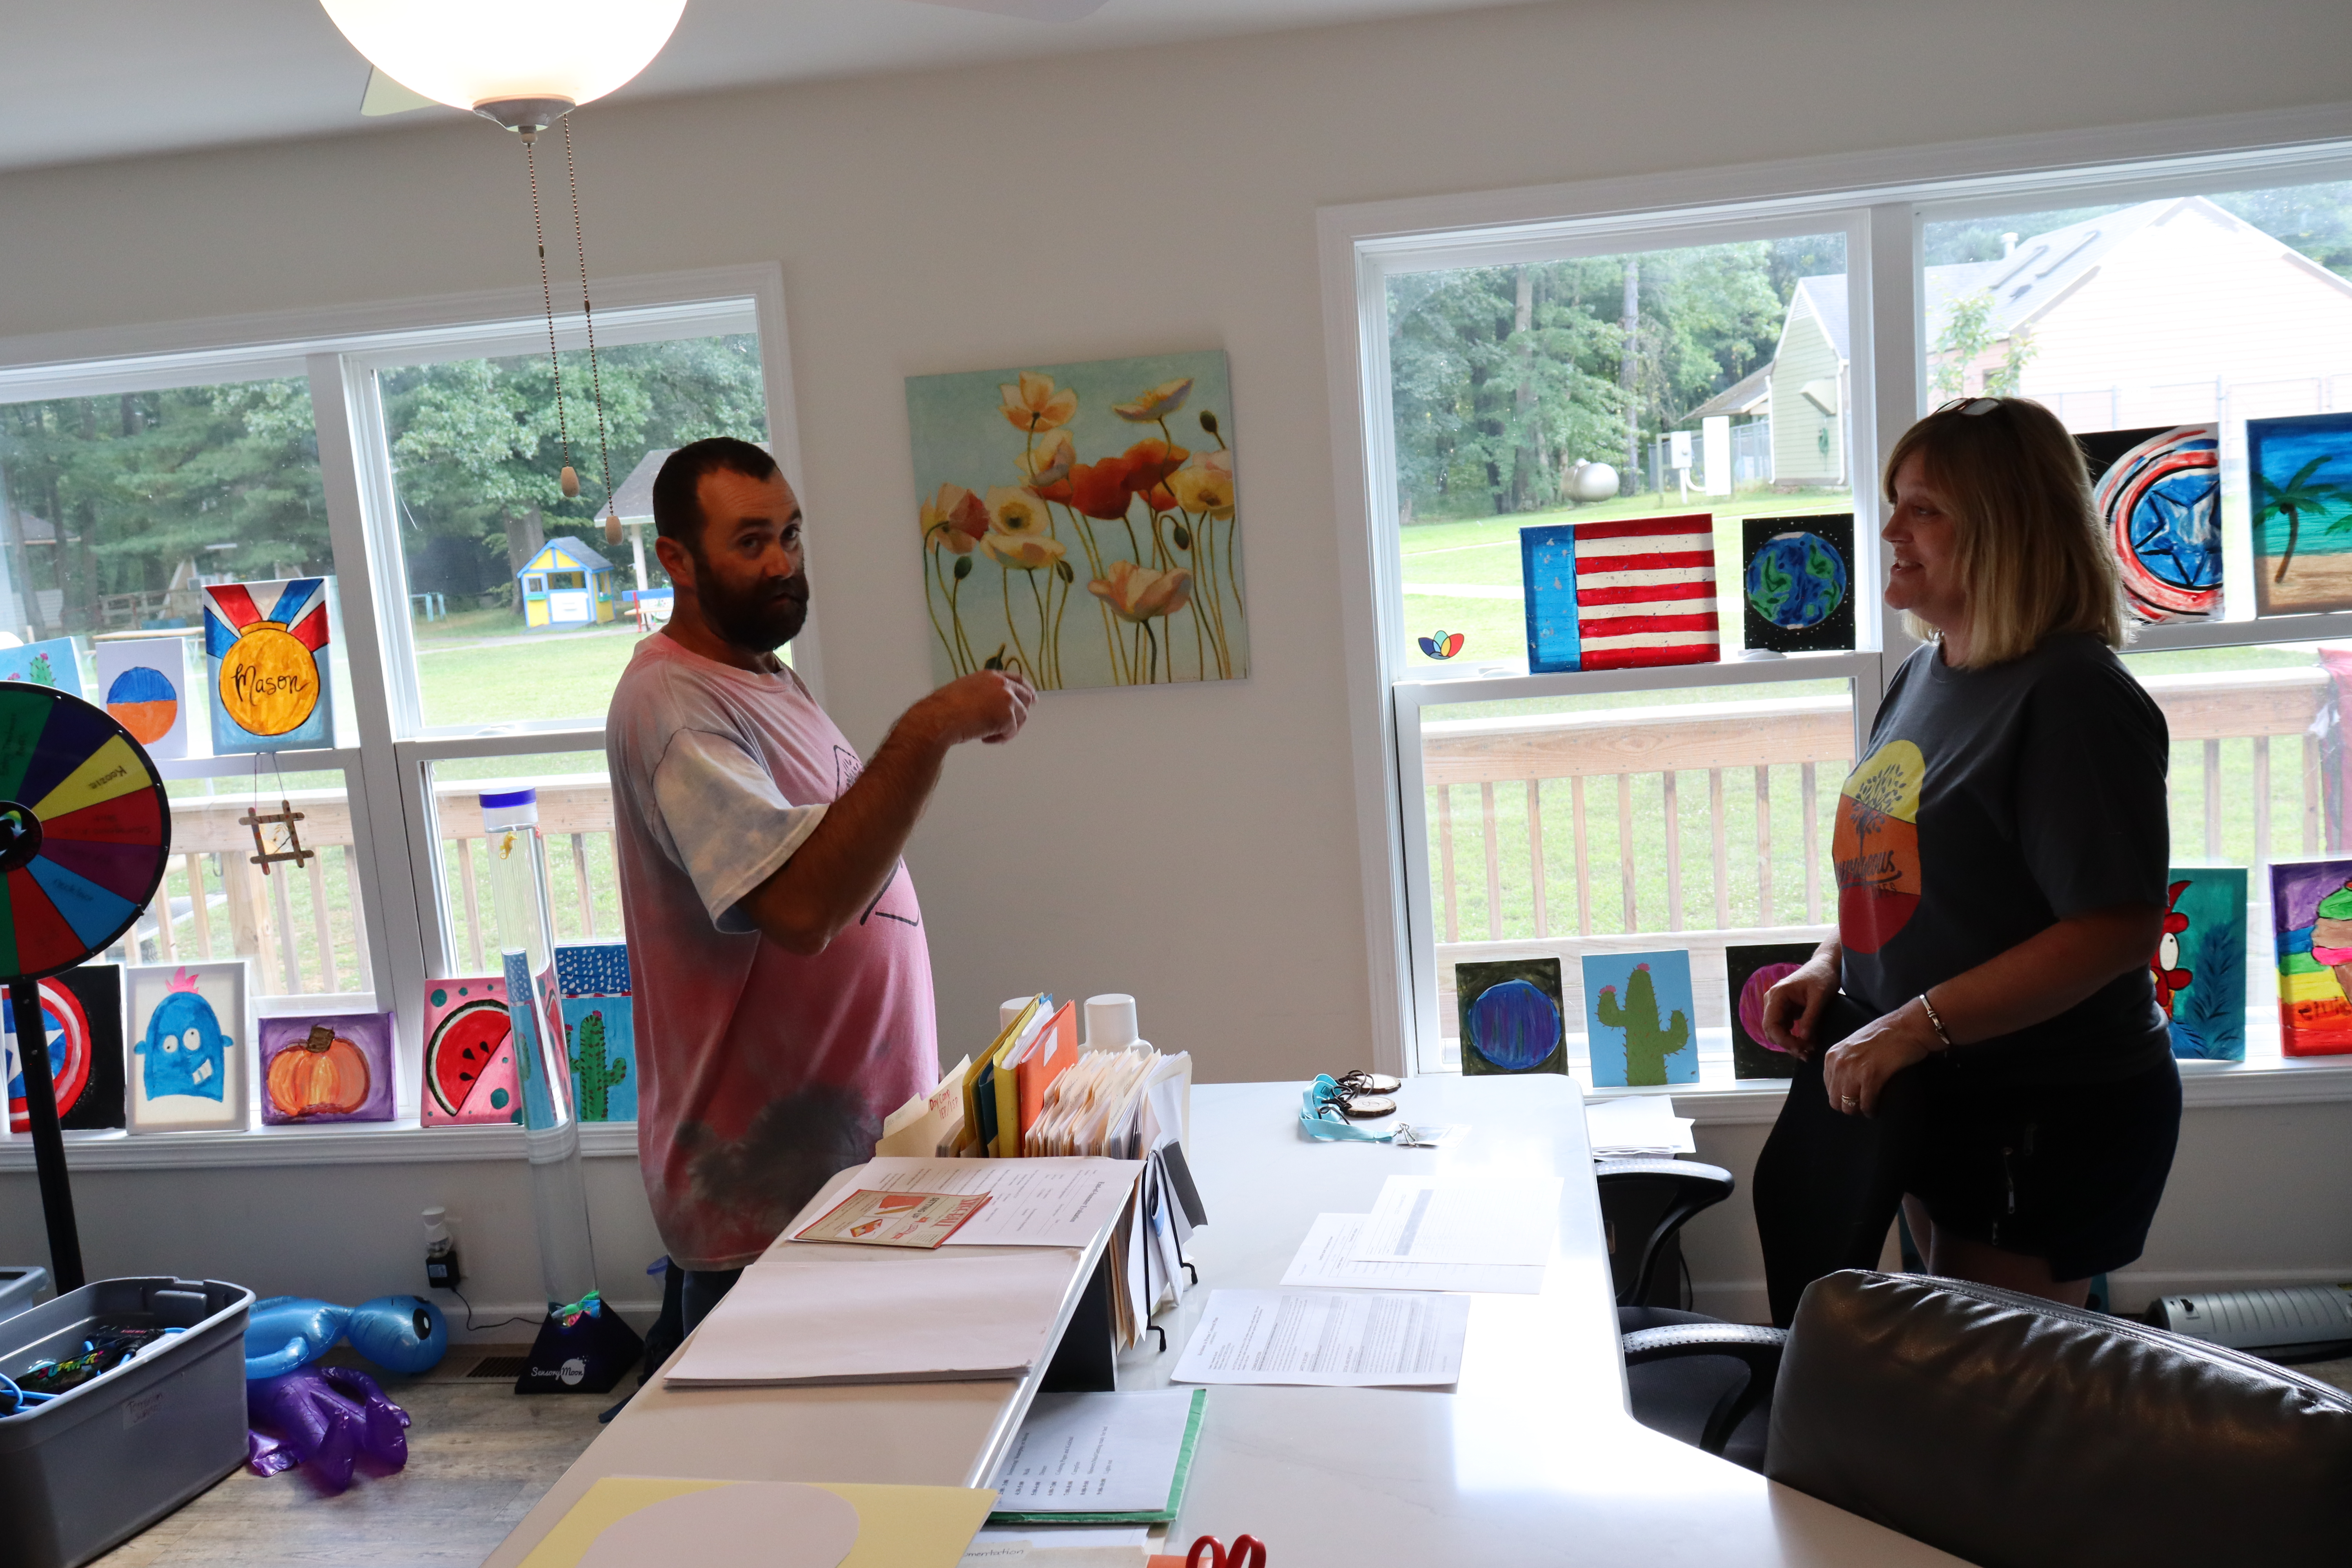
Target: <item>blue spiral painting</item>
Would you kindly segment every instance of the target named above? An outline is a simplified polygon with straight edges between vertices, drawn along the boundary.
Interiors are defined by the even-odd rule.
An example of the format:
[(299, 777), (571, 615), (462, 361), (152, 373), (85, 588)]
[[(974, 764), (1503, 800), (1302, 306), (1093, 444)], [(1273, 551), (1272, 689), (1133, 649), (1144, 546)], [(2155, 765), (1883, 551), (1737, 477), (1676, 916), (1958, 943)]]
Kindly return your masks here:
[(1467, 1013), (1472, 1036), (1465, 1042), (1496, 1068), (1507, 1072), (1526, 1072), (1539, 1067), (1557, 1050), (1562, 1037), (1562, 1014), (1558, 1005), (1538, 987), (1524, 980), (1514, 979), (1489, 987), (1471, 1005)]

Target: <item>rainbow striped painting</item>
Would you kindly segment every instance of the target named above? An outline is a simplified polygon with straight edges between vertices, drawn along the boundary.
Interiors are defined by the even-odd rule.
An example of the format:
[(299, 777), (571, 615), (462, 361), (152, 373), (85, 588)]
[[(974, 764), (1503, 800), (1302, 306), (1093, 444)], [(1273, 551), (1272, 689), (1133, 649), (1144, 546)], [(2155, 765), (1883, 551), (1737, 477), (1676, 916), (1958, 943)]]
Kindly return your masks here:
[(1712, 516), (1705, 513), (1612, 521), (1524, 526), (1521, 538), (1529, 671), (1539, 673), (1717, 662), (1720, 647)]

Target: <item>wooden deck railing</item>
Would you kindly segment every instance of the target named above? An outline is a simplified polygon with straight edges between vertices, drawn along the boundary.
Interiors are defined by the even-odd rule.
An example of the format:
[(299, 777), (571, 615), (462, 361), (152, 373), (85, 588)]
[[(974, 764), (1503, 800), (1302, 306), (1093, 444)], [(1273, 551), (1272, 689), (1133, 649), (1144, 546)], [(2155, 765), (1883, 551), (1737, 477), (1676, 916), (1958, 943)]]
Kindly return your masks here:
[[(360, 871), (350, 810), (342, 791), (291, 792), (304, 845), (320, 852), (300, 868), (279, 863), (267, 878), (251, 861), (252, 831), (238, 822), (250, 803), (241, 795), (173, 799), (173, 864), (162, 891), (114, 955), (131, 962), (170, 963), (242, 956), (253, 961), (257, 994), (284, 995), (373, 990), (362, 901), (368, 878)], [(601, 774), (535, 779), (549, 859), (557, 940), (615, 937), (621, 932), (609, 784)], [(453, 953), (470, 973), (490, 973), (496, 952), (478, 795), (485, 781), (451, 781), (436, 785), (450, 902)]]
[[(1838, 787), (1854, 760), (1851, 707), (1843, 697), (1805, 697), (1423, 722), (1422, 746), (1436, 921), (1443, 943), (1605, 937), (1651, 931), (1773, 930), (1834, 921), (1824, 835)], [(2287, 668), (2148, 677), (2143, 683), (2166, 714), (2173, 743), (2171, 790), (2175, 858), (2252, 863), (2336, 849), (2337, 835), (2325, 818), (2318, 744), (2309, 727), (2330, 686), (2319, 668)], [(1692, 852), (1694, 790), (1705, 794), (1701, 865)], [(1564, 815), (1573, 857), (1545, 850)], [(1794, 787), (1794, 811), (1775, 804), (1776, 769), (1782, 791)], [(1596, 895), (1595, 876), (1615, 879), (1614, 899)], [(1465, 931), (1465, 909), (1483, 905), (1483, 914)], [(1791, 854), (1801, 868), (1801, 891), (1786, 866)]]

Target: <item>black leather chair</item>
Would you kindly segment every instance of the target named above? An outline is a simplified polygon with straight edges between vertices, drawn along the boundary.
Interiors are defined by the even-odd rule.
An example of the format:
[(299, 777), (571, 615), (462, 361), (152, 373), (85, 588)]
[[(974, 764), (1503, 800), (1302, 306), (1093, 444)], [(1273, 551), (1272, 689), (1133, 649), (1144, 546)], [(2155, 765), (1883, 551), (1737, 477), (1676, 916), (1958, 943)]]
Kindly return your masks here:
[(1596, 1167), (1633, 1412), (1648, 1427), (1760, 1471), (1764, 1464), (1769, 1399), (1784, 1336), (1780, 1331), (1728, 1323), (1687, 1310), (1681, 1304), (1679, 1229), (1694, 1215), (1732, 1195), (1737, 1183), (1729, 1171), (1696, 1162), (1648, 1158), (1598, 1160)]
[(2094, 1312), (1963, 1281), (1855, 1270), (1830, 1274), (1808, 1287), (1797, 1310), (1771, 1400), (1766, 1475), (1986, 1568), (2078, 1568), (2088, 1563), (2171, 1568), (2327, 1561), (2352, 1543), (2352, 1395), (2240, 1352)]

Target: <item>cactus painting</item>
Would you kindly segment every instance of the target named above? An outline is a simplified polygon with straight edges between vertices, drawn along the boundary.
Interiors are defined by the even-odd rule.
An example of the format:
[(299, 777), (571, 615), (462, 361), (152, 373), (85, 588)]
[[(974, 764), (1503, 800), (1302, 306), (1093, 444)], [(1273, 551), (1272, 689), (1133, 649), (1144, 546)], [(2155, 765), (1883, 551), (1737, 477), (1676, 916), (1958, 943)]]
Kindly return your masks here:
[(574, 1102), (583, 1121), (627, 1121), (636, 1120), (637, 1107), (630, 971), (626, 944), (613, 941), (558, 945), (555, 950), (556, 977), (573, 1083)]
[(1582, 960), (1591, 1063), (1594, 1088), (1636, 1087), (1696, 1082), (1699, 1075), (1693, 1018), (1695, 1012), (1688, 952), (1680, 951), (1588, 954)]
[(1456, 963), (1454, 972), (1463, 1072), (1468, 1076), (1568, 1072), (1561, 966), (1557, 958)]

